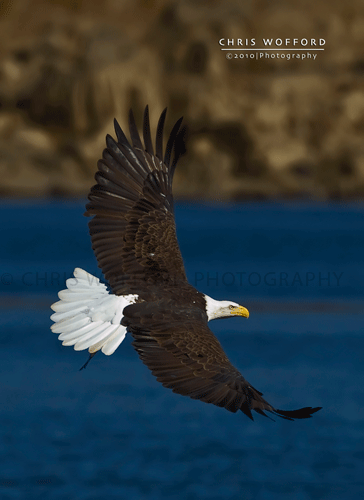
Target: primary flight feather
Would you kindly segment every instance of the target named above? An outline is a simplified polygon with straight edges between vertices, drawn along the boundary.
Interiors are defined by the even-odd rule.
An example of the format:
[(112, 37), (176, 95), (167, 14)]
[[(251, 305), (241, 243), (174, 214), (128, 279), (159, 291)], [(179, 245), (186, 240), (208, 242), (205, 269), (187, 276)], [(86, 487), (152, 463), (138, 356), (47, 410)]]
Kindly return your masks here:
[(163, 385), (177, 393), (225, 408), (233, 413), (240, 410), (252, 419), (252, 410), (264, 415), (267, 411), (289, 420), (307, 418), (320, 409), (308, 407), (290, 411), (278, 410), (268, 403), (259, 391), (252, 387), (230, 362), (220, 344), (208, 326), (210, 320), (235, 316), (249, 317), (249, 311), (244, 307), (231, 301), (217, 301), (198, 291), (188, 283), (176, 235), (173, 207), (172, 184), (174, 170), (183, 148), (183, 133), (180, 129), (182, 119), (178, 120), (172, 130), (163, 155), (163, 133), (166, 111), (161, 114), (157, 127), (154, 152), (149, 123), (148, 107), (145, 108), (143, 126), (143, 146), (131, 110), (129, 117), (131, 145), (115, 119), (116, 142), (109, 134), (95, 177), (97, 183), (91, 189), (85, 215), (93, 217), (89, 223), (92, 244), (99, 266), (110, 285), (112, 294), (99, 279), (76, 267), (74, 274), (66, 283), (67, 289), (59, 292), (60, 301), (53, 304), (52, 329), (66, 345), (73, 345), (76, 350), (88, 349), (91, 357), (100, 350), (108, 356), (115, 351), (129, 330), (134, 339), (133, 344), (141, 359)]

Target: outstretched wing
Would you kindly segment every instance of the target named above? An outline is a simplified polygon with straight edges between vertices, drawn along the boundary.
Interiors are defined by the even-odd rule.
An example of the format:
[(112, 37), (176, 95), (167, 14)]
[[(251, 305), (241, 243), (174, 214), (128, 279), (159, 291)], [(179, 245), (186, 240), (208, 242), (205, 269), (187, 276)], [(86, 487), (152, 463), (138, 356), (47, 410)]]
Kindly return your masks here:
[(103, 157), (98, 163), (98, 171), (95, 176), (97, 184), (91, 188), (85, 215), (94, 217), (89, 223), (92, 246), (99, 264), (114, 293), (118, 295), (140, 291), (141, 281), (144, 289), (150, 285), (163, 285), (187, 281), (182, 258), (177, 241), (173, 211), (172, 182), (174, 170), (178, 159), (183, 149), (183, 139), (179, 131), (182, 119), (178, 120), (171, 132), (163, 157), (163, 132), (166, 110), (162, 113), (157, 126), (156, 143), (156, 152), (153, 151), (147, 105), (145, 109), (143, 127), (144, 147), (141, 141), (132, 112), (130, 110), (129, 123), (132, 146), (128, 141), (116, 120), (114, 124), (117, 137), (117, 143), (109, 134), (106, 139), (107, 148), (103, 152)]
[(280, 417), (290, 420), (308, 418), (321, 408), (308, 407), (291, 411), (277, 410), (262, 397), (262, 393), (249, 384), (241, 374), (230, 362), (217, 339), (208, 327), (202, 312), (197, 309), (180, 310), (176, 311), (172, 303), (161, 303), (135, 304), (124, 309), (124, 318), (122, 323), (131, 331), (134, 338), (133, 344), (143, 362), (152, 372), (163, 386), (171, 389), (176, 393), (223, 407), (232, 412), (240, 410), (253, 420), (251, 409), (267, 417), (264, 411), (270, 412)]

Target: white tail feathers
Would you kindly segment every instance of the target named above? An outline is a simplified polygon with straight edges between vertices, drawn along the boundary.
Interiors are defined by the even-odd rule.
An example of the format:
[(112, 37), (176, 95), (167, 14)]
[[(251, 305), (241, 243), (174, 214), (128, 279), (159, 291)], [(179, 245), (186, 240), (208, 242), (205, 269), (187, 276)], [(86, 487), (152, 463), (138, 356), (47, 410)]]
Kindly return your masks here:
[(125, 338), (127, 328), (120, 324), (124, 308), (137, 300), (138, 295), (117, 296), (109, 293), (105, 285), (96, 277), (77, 267), (74, 271), (75, 278), (71, 278), (66, 281), (67, 289), (59, 292), (59, 301), (50, 306), (55, 313), (50, 318), (56, 323), (50, 327), (52, 331), (58, 334), (63, 344), (69, 346), (73, 345), (75, 350), (89, 349), (90, 354), (100, 350), (107, 355), (111, 355)]

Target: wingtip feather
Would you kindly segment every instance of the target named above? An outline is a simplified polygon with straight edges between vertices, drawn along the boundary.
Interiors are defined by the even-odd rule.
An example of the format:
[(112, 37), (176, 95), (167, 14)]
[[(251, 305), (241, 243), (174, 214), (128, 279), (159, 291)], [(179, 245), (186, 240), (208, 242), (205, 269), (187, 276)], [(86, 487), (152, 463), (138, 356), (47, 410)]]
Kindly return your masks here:
[(150, 127), (149, 113), (149, 109), (147, 104), (144, 111), (143, 128), (143, 135), (145, 147), (146, 152), (150, 154), (150, 155), (154, 155), (153, 145), (152, 143)]
[(279, 409), (275, 410), (276, 414), (281, 417), (286, 418), (293, 420), (298, 419), (302, 419), (311, 418), (312, 415), (321, 409), (323, 408), (321, 407), (305, 407), (295, 410), (281, 410)]
[(156, 155), (161, 162), (163, 159), (163, 133), (165, 120), (167, 111), (167, 106), (162, 112), (159, 119), (157, 127), (156, 136)]

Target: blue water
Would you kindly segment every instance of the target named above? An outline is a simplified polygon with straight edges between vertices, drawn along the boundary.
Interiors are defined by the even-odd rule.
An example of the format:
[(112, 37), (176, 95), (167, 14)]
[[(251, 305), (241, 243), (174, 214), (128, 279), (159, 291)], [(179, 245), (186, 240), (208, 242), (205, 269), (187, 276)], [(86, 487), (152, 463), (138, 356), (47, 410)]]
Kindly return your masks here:
[(238, 301), (250, 309), (250, 320), (235, 318), (210, 324), (233, 363), (240, 369), (246, 378), (276, 407), (286, 409), (308, 406), (324, 406), (311, 420), (290, 422), (278, 419), (275, 423), (256, 414), (254, 422), (239, 414), (176, 395), (161, 386), (140, 361), (128, 337), (112, 357), (98, 355), (83, 372), (77, 371), (88, 356), (63, 346), (50, 331), (49, 307), (76, 265), (100, 276), (89, 240), (83, 202), (4, 203), (0, 205), (2, 225), (0, 252), (1, 342), (0, 499), (164, 499), (325, 500), (362, 498), (364, 491), (364, 418), (363, 330), (364, 254), (363, 205), (293, 205), (267, 204), (207, 205), (176, 204), (176, 217), (180, 244), (190, 281), (210, 296)]

